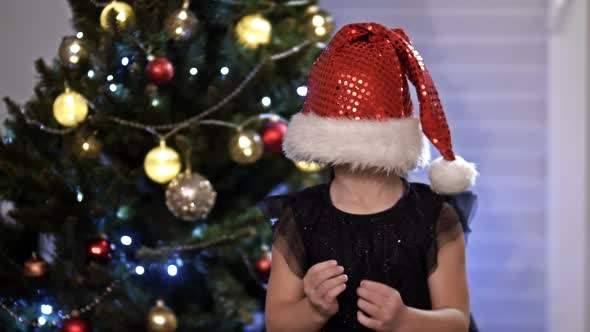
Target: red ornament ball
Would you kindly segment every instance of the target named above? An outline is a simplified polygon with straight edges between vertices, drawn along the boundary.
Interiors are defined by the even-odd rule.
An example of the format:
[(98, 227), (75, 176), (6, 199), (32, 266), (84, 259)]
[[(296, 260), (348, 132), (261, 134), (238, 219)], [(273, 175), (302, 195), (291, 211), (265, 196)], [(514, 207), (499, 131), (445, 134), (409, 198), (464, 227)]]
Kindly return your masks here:
[(265, 150), (271, 152), (276, 153), (280, 153), (282, 150), (282, 144), (283, 140), (288, 128), (288, 124), (282, 121), (273, 121), (268, 124), (264, 129), (262, 134), (262, 138), (265, 146)]
[(90, 261), (106, 262), (110, 261), (113, 255), (112, 250), (110, 246), (110, 242), (103, 238), (99, 238), (101, 239), (96, 239), (89, 242), (87, 245), (86, 253)]
[(72, 318), (64, 320), (61, 332), (91, 332), (91, 327), (89, 321), (86, 320), (79, 317), (72, 317)]
[(271, 253), (269, 252), (264, 252), (257, 261), (255, 267), (255, 269), (257, 273), (261, 278), (266, 279), (270, 276), (271, 264)]
[(146, 71), (147, 75), (150, 81), (156, 84), (164, 84), (169, 82), (173, 78), (174, 74), (174, 67), (172, 63), (167, 59), (163, 57), (156, 57), (147, 64)]

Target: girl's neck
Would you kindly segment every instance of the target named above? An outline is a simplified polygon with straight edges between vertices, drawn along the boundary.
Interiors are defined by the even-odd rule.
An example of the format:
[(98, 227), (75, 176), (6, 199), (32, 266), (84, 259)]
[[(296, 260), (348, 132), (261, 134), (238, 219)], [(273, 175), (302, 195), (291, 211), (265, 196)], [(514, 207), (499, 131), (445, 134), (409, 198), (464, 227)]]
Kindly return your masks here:
[(334, 172), (335, 176), (330, 187), (330, 195), (333, 203), (337, 208), (346, 212), (358, 214), (370, 214), (386, 210), (396, 204), (398, 200), (402, 197), (405, 189), (403, 180), (397, 175), (378, 172), (373, 170), (359, 171), (352, 171), (348, 166), (334, 166)]

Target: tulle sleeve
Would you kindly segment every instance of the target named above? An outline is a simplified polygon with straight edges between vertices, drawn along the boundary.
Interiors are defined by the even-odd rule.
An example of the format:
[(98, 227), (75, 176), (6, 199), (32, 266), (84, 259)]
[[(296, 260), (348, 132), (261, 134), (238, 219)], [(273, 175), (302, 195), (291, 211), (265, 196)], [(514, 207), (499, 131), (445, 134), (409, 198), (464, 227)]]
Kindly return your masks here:
[(471, 231), (470, 224), (477, 206), (477, 196), (470, 192), (466, 192), (455, 196), (446, 196), (442, 197), (442, 201), (438, 214), (430, 228), (429, 242), (427, 252), (427, 267), (430, 275), (436, 269), (437, 265), (437, 260), (438, 250), (450, 242), (454, 241), (459, 237), (465, 235)]
[(261, 210), (270, 221), (273, 233), (272, 244), (274, 249), (278, 250), (286, 261), (291, 271), (300, 278), (303, 278), (305, 271), (305, 261), (306, 257), (303, 239), (303, 230), (297, 221), (293, 206), (293, 198), (289, 196), (273, 196), (265, 199), (258, 205)]

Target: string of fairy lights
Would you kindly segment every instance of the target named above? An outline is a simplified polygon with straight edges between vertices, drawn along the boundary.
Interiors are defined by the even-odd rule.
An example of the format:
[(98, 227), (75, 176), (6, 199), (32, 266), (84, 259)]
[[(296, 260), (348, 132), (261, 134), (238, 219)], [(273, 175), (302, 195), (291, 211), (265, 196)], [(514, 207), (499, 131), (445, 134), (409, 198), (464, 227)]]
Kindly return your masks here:
[[(230, 140), (229, 154), (232, 160), (239, 164), (252, 164), (260, 158), (264, 150), (264, 145), (259, 134), (246, 128), (257, 121), (268, 121), (272, 130), (271, 134), (281, 140), (286, 130), (286, 120), (277, 114), (265, 113), (250, 117), (239, 124), (208, 118), (239, 96), (265, 65), (297, 54), (311, 45), (321, 48), (326, 47), (322, 41), (330, 35), (334, 27), (333, 18), (325, 11), (311, 5), (311, 0), (293, 0), (281, 3), (269, 2), (270, 10), (276, 6), (307, 6), (306, 27), (308, 39), (284, 51), (264, 58), (246, 74), (242, 81), (220, 101), (204, 110), (196, 111), (194, 116), (175, 123), (159, 124), (149, 124), (99, 112), (101, 107), (64, 83), (65, 91), (56, 98), (53, 105), (53, 114), (61, 128), (49, 126), (31, 116), (26, 108), (20, 107), (20, 113), (26, 123), (49, 134), (65, 136), (76, 132), (87, 119), (105, 120), (120, 126), (141, 130), (153, 136), (159, 141), (159, 145), (148, 152), (144, 161), (144, 169), (148, 178), (157, 183), (168, 184), (166, 191), (166, 204), (173, 215), (185, 221), (193, 221), (205, 218), (215, 203), (216, 194), (209, 181), (197, 173), (193, 173), (187, 162), (185, 173), (181, 173), (182, 165), (178, 153), (166, 145), (166, 141), (183, 130), (196, 126), (216, 126), (231, 129), (235, 134)], [(18, 322), (33, 328), (45, 326), (56, 327), (63, 323), (62, 330), (85, 332), (90, 330), (88, 322), (80, 317), (102, 303), (116, 287), (133, 275), (143, 275), (147, 269), (141, 264), (137, 264), (112, 282), (88, 303), (68, 311), (56, 310), (49, 304), (40, 305), (41, 316), (31, 320), (16, 312), (17, 303), (12, 308), (3, 302), (8, 299), (0, 299), (0, 307)], [(261, 9), (259, 13), (245, 15), (235, 25), (236, 40), (247, 49), (256, 49), (270, 43), (272, 35), (272, 23), (263, 15), (266, 11)], [(100, 25), (107, 35), (132, 30), (136, 24), (133, 7), (125, 2), (88, 0), (95, 6), (101, 8)], [(239, 238), (255, 236), (255, 230), (248, 229), (199, 243), (151, 248), (142, 247), (136, 251), (137, 258), (145, 260), (158, 259), (184, 251), (197, 251), (235, 241)], [(184, 0), (180, 8), (170, 13), (164, 21), (163, 30), (171, 40), (182, 41), (190, 40), (197, 32), (198, 17), (190, 11), (190, 0)], [(132, 35), (132, 41), (145, 53), (147, 60), (146, 77), (154, 87), (170, 82), (174, 76), (174, 66), (166, 57), (152, 55), (153, 49)], [(88, 62), (89, 52), (85, 45), (83, 32), (79, 32), (74, 36), (65, 37), (60, 45), (58, 56), (65, 68), (76, 68)], [(160, 331), (163, 326), (168, 331), (176, 330), (176, 319), (173, 312), (160, 301), (148, 315), (148, 331)], [(257, 262), (255, 271), (244, 252), (242, 257), (249, 273), (263, 287), (267, 286), (257, 272), (270, 270), (270, 254), (267, 247)], [(25, 264), (25, 275), (35, 278), (44, 275), (48, 268), (47, 262), (33, 255)], [(107, 260), (112, 257), (112, 245), (104, 239), (98, 239), (90, 245), (90, 254), (99, 259)], [(304, 161), (295, 163), (304, 172), (316, 172), (324, 167), (320, 164)], [(119, 87), (113, 82), (113, 74), (106, 77), (107, 89), (114, 93)], [(176, 276), (179, 263), (167, 264), (166, 271), (171, 276)], [(79, 144), (82, 150), (92, 150), (94, 143), (84, 138)], [(249, 6), (239, 0), (216, 0), (230, 5)], [(131, 236), (123, 235), (120, 243), (126, 247), (132, 243)], [(303, 98), (307, 93), (307, 87), (299, 86), (296, 93)], [(267, 109), (272, 103), (270, 97), (263, 97), (261, 103)], [(127, 57), (122, 57), (121, 64), (126, 67), (132, 61)], [(93, 68), (86, 73), (89, 79), (98, 75)], [(221, 67), (220, 72), (224, 77), (231, 70), (227, 67)], [(193, 67), (188, 70), (191, 76), (197, 75), (198, 69)], [(85, 197), (78, 191), (77, 200), (81, 201)]]

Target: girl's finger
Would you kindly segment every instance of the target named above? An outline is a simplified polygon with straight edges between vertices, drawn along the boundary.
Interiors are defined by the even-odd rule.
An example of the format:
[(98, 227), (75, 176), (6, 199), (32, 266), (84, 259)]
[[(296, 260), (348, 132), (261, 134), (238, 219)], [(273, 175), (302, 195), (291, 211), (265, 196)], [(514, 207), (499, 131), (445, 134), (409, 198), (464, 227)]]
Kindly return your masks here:
[(375, 292), (382, 294), (383, 296), (387, 296), (394, 293), (395, 289), (384, 284), (378, 282), (367, 280), (362, 280), (361, 285), (361, 287), (366, 288)]
[(382, 307), (386, 302), (386, 297), (382, 294), (366, 288), (361, 286), (357, 290), (357, 295), (361, 298), (379, 307)]
[(337, 276), (343, 273), (345, 269), (341, 266), (333, 266), (328, 268), (327, 268), (317, 271), (310, 276), (310, 285), (311, 287), (316, 288), (322, 283), (327, 280)]
[(357, 311), (357, 320), (364, 326), (370, 329), (376, 330), (380, 330), (383, 326), (382, 322), (376, 319), (366, 316), (361, 310)]
[(359, 308), (360, 309), (365, 313), (371, 316), (372, 318), (377, 319), (382, 319), (381, 315), (382, 313), (378, 306), (375, 305), (361, 298), (362, 299), (359, 299), (357, 303)]
[(348, 280), (347, 276), (343, 274), (337, 276), (324, 281), (318, 286), (316, 290), (319, 295), (323, 296), (328, 292), (334, 288), (344, 283)]
[(342, 284), (340, 285), (335, 287), (328, 291), (324, 297), (324, 300), (328, 303), (330, 303), (336, 299), (336, 297), (346, 289), (346, 284)]

